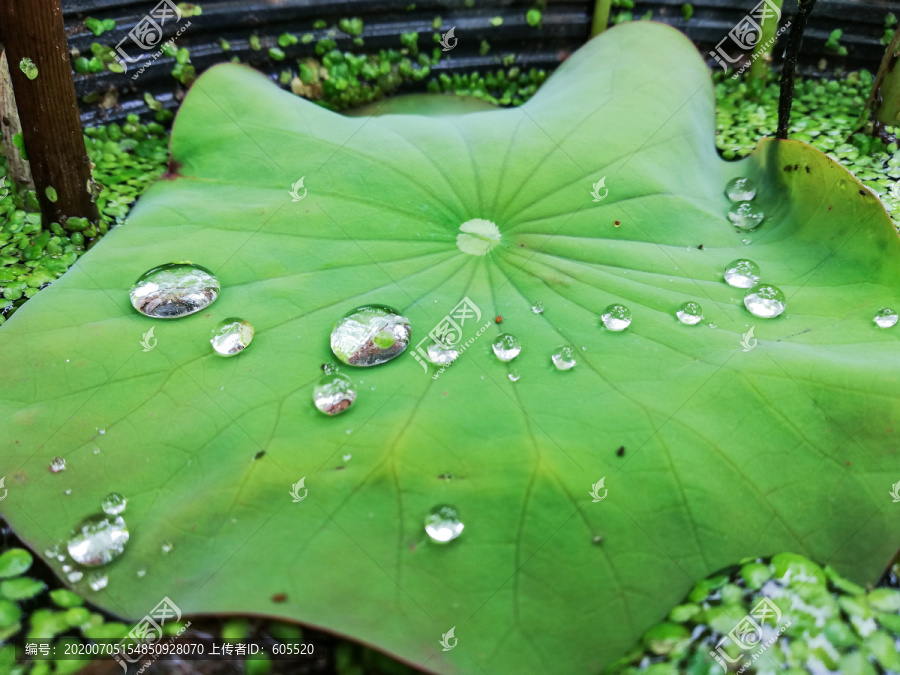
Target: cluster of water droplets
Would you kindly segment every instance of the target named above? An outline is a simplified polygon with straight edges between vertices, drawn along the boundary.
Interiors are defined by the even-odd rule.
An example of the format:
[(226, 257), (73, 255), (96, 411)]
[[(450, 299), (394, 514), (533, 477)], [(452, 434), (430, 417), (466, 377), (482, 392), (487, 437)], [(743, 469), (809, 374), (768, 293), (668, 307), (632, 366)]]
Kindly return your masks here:
[(723, 274), (725, 282), (732, 287), (746, 290), (743, 300), (745, 307), (750, 313), (759, 318), (774, 318), (782, 314), (786, 308), (785, 294), (776, 286), (766, 283), (760, 283), (760, 267), (754, 262), (747, 259), (738, 259), (729, 263), (726, 267)]
[(732, 180), (727, 184), (725, 192), (728, 198), (734, 203), (728, 213), (728, 219), (736, 227), (742, 230), (751, 231), (755, 229), (763, 222), (765, 215), (763, 211), (752, 204), (757, 192), (755, 183), (751, 178), (741, 177)]

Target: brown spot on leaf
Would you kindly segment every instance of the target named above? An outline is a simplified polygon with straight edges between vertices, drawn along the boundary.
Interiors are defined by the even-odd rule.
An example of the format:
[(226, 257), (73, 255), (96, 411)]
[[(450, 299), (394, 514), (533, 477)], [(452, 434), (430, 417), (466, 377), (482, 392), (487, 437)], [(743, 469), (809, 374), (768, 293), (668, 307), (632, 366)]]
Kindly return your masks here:
[(276, 593), (271, 598), (272, 602), (279, 603), (284, 603), (287, 599), (287, 595), (284, 593)]
[(620, 446), (616, 452), (616, 456), (620, 457), (624, 456), (625, 452), (625, 448), (624, 446)]

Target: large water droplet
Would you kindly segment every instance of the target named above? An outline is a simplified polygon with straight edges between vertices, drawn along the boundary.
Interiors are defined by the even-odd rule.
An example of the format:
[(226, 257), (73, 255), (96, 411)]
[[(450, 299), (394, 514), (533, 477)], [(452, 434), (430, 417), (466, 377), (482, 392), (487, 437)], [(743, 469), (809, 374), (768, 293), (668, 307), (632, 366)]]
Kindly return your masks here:
[(99, 591), (106, 587), (108, 583), (108, 579), (107, 575), (99, 573), (94, 573), (86, 577), (90, 587), (93, 591)]
[(425, 530), (428, 535), (434, 542), (445, 543), (457, 538), (464, 529), (464, 525), (461, 521), (457, 510), (451, 506), (441, 505), (432, 509), (425, 519)]
[(49, 466), (49, 470), (53, 473), (58, 473), (64, 471), (66, 468), (66, 460), (60, 457), (56, 457), (51, 460), (51, 462)]
[(252, 341), (254, 334), (254, 328), (248, 321), (235, 317), (231, 317), (220, 322), (216, 328), (212, 330), (210, 342), (215, 352), (224, 357), (229, 357), (237, 354), (245, 349)]
[(129, 532), (122, 516), (112, 516), (105, 514), (94, 514), (83, 519), (73, 531), (67, 543), (67, 550), (74, 561), (85, 566), (98, 566), (106, 564), (121, 555), (129, 538)]
[(701, 306), (697, 303), (692, 301), (689, 301), (682, 304), (676, 312), (677, 319), (683, 324), (688, 325), (696, 325), (704, 319)]
[(776, 287), (768, 284), (762, 284), (746, 292), (744, 299), (744, 303), (747, 309), (755, 316), (762, 318), (773, 318), (778, 316), (785, 310), (785, 297), (783, 292)]
[(625, 330), (630, 324), (632, 320), (632, 315), (629, 309), (623, 305), (619, 304), (612, 304), (607, 307), (601, 316), (602, 322), (608, 330), (617, 332)]
[(544, 307), (542, 302), (538, 301), (539, 302), (535, 302), (532, 306), (532, 309), (533, 313), (538, 314), (542, 314), (544, 310)]
[(753, 207), (752, 203), (744, 201), (734, 205), (729, 211), (728, 217), (732, 224), (737, 227), (744, 230), (752, 230), (759, 226), (764, 220), (764, 213), (760, 210)]
[(724, 273), (724, 278), (727, 284), (733, 287), (745, 289), (753, 287), (759, 282), (760, 274), (760, 269), (758, 265), (751, 260), (743, 259), (739, 259), (733, 261), (726, 266)]
[(725, 193), (732, 202), (742, 202), (754, 200), (757, 192), (755, 181), (746, 177), (741, 177), (730, 180), (727, 185)]
[(444, 349), (436, 343), (432, 343), (426, 350), (426, 355), (429, 361), (434, 364), (440, 366), (446, 365), (456, 360), (459, 355), (459, 351), (451, 349)]
[(109, 515), (118, 515), (125, 512), (127, 500), (119, 493), (110, 493), (102, 500), (101, 505), (102, 510)]
[(898, 323), (898, 313), (894, 310), (890, 308), (883, 308), (876, 313), (874, 317), (874, 321), (879, 327), (884, 328), (892, 327)]
[(154, 318), (176, 318), (192, 314), (204, 309), (217, 299), (220, 289), (219, 281), (210, 271), (200, 266), (189, 263), (170, 263), (149, 270), (140, 277), (130, 291), (130, 298), (133, 306), (141, 313)]
[(359, 307), (337, 322), (331, 334), (331, 349), (339, 360), (349, 365), (360, 366), (374, 366), (387, 362), (400, 354), (407, 348), (411, 332), (409, 320), (389, 307), (377, 305)]
[(559, 370), (565, 371), (572, 369), (576, 365), (575, 352), (570, 346), (560, 346), (551, 354), (551, 359), (555, 367)]
[(335, 372), (335, 373), (323, 375), (314, 387), (313, 392), (313, 400), (317, 409), (326, 414), (332, 416), (339, 414), (348, 409), (355, 400), (358, 392), (356, 386), (348, 376)]
[(521, 351), (521, 345), (519, 341), (515, 336), (508, 334), (499, 334), (492, 344), (492, 348), (494, 353), (498, 359), (504, 362), (508, 362), (517, 357)]

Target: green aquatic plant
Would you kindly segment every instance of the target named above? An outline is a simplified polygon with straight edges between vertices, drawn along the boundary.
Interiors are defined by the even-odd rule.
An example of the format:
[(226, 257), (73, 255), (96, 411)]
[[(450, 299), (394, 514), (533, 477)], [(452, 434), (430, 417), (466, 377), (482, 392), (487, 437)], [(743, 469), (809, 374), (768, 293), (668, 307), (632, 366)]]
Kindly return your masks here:
[[(874, 582), (894, 551), (900, 523), (883, 507), (899, 467), (890, 429), (900, 409), (895, 378), (883, 368), (895, 352), (894, 330), (872, 322), (879, 309), (900, 305), (900, 240), (878, 200), (832, 159), (803, 143), (766, 141), (744, 161), (724, 162), (714, 150), (714, 89), (702, 59), (684, 35), (656, 23), (617, 26), (576, 53), (521, 108), (348, 118), (291, 95), (259, 73), (224, 63), (205, 72), (187, 96), (172, 131), (172, 172), (144, 193), (125, 226), (116, 229), (0, 329), (0, 367), (8, 379), (0, 412), (9, 462), (27, 476), (4, 505), (14, 528), (39, 550), (63, 536), (111, 490), (128, 496), (129, 546), (108, 570), (109, 586), (95, 595), (97, 604), (137, 618), (167, 594), (187, 613), (259, 613), (324, 626), (436, 671), (520, 672), (542, 666), (577, 673), (616, 660), (706, 575), (761, 550), (791, 550), (831, 564), (854, 583)], [(408, 350), (387, 363), (348, 373), (360, 392), (352, 407), (336, 418), (321, 414), (311, 400), (337, 319), (373, 302), (397, 309), (413, 327)], [(133, 281), (152, 266), (188, 259), (215, 272), (222, 295), (202, 313), (164, 322), (135, 313), (127, 295)], [(749, 256), (786, 301), (778, 319), (748, 312), (764, 299), (724, 282), (726, 264)], [(466, 350), (441, 371), (426, 362), (430, 337), (467, 298)], [(750, 176), (765, 222), (749, 235), (729, 225), (726, 184)], [(228, 360), (212, 353), (208, 331), (227, 316), (243, 316), (256, 327), (253, 347)], [(505, 362), (491, 348), (500, 333), (515, 336), (522, 351)], [(676, 311), (690, 301), (702, 307), (701, 323), (681, 324)], [(458, 514), (451, 528), (425, 519), (436, 511)], [(134, 572), (147, 563), (166, 573), (138, 581)], [(45, 470), (55, 455), (69, 462), (64, 474)], [(459, 643), (451, 650), (439, 646), (452, 626)], [(158, 343), (148, 350), (141, 338), (153, 326)]]

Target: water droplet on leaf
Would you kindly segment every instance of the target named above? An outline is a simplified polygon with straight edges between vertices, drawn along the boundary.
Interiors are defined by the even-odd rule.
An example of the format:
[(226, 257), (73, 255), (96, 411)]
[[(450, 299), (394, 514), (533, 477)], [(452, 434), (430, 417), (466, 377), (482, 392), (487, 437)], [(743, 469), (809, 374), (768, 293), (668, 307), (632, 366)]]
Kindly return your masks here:
[(107, 514), (112, 515), (118, 515), (124, 512), (126, 507), (126, 499), (119, 493), (110, 493), (102, 500), (101, 505), (102, 510)]
[(519, 341), (515, 336), (508, 334), (499, 334), (492, 344), (492, 348), (495, 355), (500, 361), (508, 362), (517, 357), (521, 351), (521, 345)]
[(224, 319), (213, 331), (210, 342), (215, 352), (224, 357), (229, 357), (237, 354), (245, 349), (252, 341), (254, 334), (254, 328), (248, 321), (234, 317)]
[(383, 364), (399, 355), (407, 348), (411, 332), (409, 320), (389, 307), (378, 305), (368, 305), (356, 309), (336, 323), (331, 335), (331, 349), (340, 361), (349, 365), (366, 367)]
[(108, 583), (108, 578), (106, 574), (95, 573), (88, 576), (87, 580), (91, 589), (94, 591), (99, 591), (106, 587)]
[(443, 505), (433, 508), (425, 519), (425, 531), (432, 540), (439, 543), (445, 543), (457, 538), (464, 529), (464, 525), (461, 521), (458, 513), (456, 509), (450, 506)]
[(748, 291), (744, 298), (744, 303), (747, 309), (755, 316), (762, 318), (773, 318), (778, 316), (785, 310), (785, 297), (782, 291), (776, 287), (768, 284), (762, 284)]
[(66, 468), (66, 459), (59, 457), (55, 457), (51, 462), (49, 466), (49, 470), (53, 473), (58, 473), (64, 471)]
[(517, 370), (513, 370), (508, 374), (508, 378), (513, 382), (517, 382), (520, 378), (519, 372)]
[(432, 343), (426, 350), (426, 355), (429, 361), (434, 364), (439, 366), (446, 365), (454, 361), (458, 358), (459, 354), (458, 350), (448, 349), (444, 349), (436, 343)]
[(751, 202), (744, 201), (736, 204), (729, 210), (728, 217), (733, 225), (743, 230), (752, 230), (759, 226), (763, 221), (765, 216), (761, 210), (754, 208)]
[(542, 314), (544, 310), (544, 307), (542, 302), (538, 301), (539, 302), (535, 302), (532, 306), (532, 309), (533, 313), (538, 314)]
[(166, 541), (161, 544), (161, 551), (164, 555), (168, 555), (172, 551), (174, 547), (171, 541)]
[(727, 284), (733, 287), (745, 289), (753, 287), (759, 282), (760, 274), (760, 269), (758, 265), (752, 261), (745, 259), (739, 259), (733, 261), (726, 266), (724, 273), (724, 278)]
[(138, 311), (147, 316), (166, 319), (186, 316), (203, 310), (217, 299), (220, 289), (220, 283), (210, 271), (200, 266), (189, 263), (170, 263), (149, 270), (140, 277), (132, 288), (130, 294), (131, 303)]
[(874, 317), (874, 321), (879, 327), (884, 328), (893, 327), (898, 321), (898, 313), (894, 310), (890, 308), (883, 308), (876, 313)]
[(692, 301), (689, 301), (682, 304), (676, 313), (677, 318), (682, 324), (689, 325), (696, 325), (704, 319), (701, 306), (697, 303)]
[(757, 191), (755, 181), (746, 177), (741, 177), (730, 180), (727, 185), (725, 193), (732, 202), (742, 202), (754, 200)]
[(619, 304), (612, 304), (607, 307), (601, 316), (602, 321), (606, 328), (611, 331), (618, 332), (622, 331), (629, 327), (632, 320), (632, 315), (629, 309), (623, 305)]
[(85, 566), (99, 566), (108, 563), (121, 555), (129, 538), (129, 532), (122, 516), (112, 516), (105, 514), (94, 514), (83, 519), (73, 531), (67, 543), (67, 549), (69, 554), (74, 561)]
[(573, 349), (568, 346), (559, 346), (550, 357), (555, 367), (559, 370), (564, 371), (572, 369), (576, 364), (575, 354)]
[(357, 397), (357, 389), (351, 378), (341, 373), (336, 372), (331, 374), (323, 375), (318, 381), (313, 390), (313, 400), (317, 409), (326, 414), (332, 416), (342, 413), (350, 407)]

